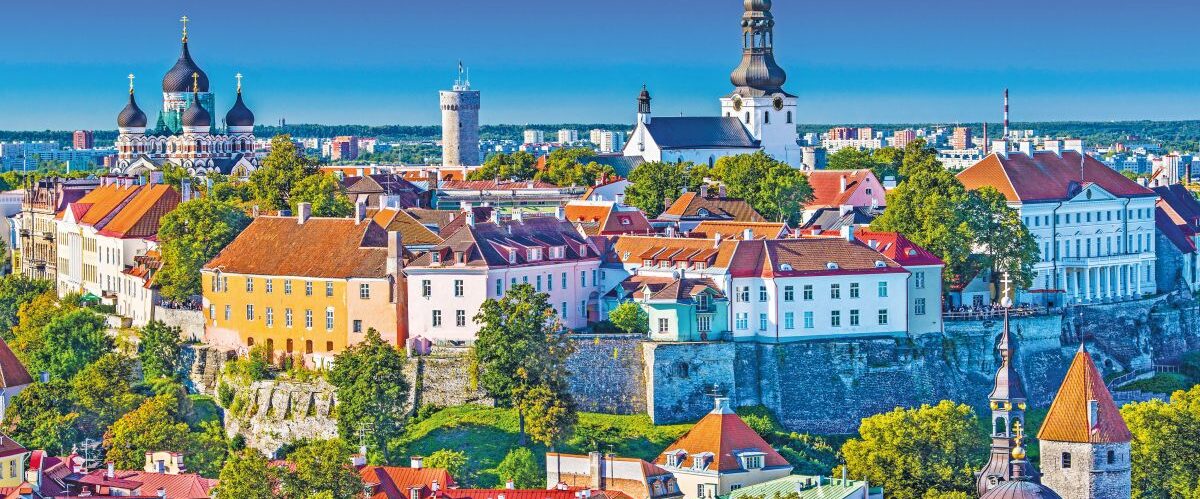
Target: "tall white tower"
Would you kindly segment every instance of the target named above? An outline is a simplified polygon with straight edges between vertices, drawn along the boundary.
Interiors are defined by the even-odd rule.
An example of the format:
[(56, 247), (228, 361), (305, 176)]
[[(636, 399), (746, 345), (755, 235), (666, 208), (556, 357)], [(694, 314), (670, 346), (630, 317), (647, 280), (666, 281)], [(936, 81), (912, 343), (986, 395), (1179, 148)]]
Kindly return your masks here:
[(743, 59), (731, 75), (731, 81), (735, 87), (733, 93), (721, 98), (722, 116), (738, 118), (754, 138), (758, 140), (766, 153), (795, 167), (800, 167), (803, 161), (796, 124), (797, 112), (797, 98), (783, 90), (782, 86), (786, 81), (786, 73), (775, 61), (773, 55), (773, 19), (770, 0), (744, 0), (745, 11), (741, 23), (743, 34)]
[(480, 92), (470, 89), (469, 75), (460, 61), (459, 66), (459, 75), (451, 91), (440, 91), (440, 101), (442, 116), (443, 166), (473, 166), (480, 165), (479, 122)]

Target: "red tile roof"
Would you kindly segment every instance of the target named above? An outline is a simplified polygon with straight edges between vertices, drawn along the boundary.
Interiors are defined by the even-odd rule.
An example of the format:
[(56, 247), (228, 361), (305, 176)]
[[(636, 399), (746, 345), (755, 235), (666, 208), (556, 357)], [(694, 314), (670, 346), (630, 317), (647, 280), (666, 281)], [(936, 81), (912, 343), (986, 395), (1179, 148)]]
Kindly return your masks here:
[(162, 217), (176, 208), (181, 201), (181, 196), (173, 187), (163, 184), (143, 186), (122, 206), (118, 210), (113, 217), (101, 226), (97, 225), (99, 234), (111, 237), (124, 238), (148, 238), (156, 236)]
[(0, 433), (0, 457), (7, 457), (28, 452), (26, 448), (22, 446), (22, 445), (6, 435)]
[(370, 213), (370, 218), (377, 224), (386, 230), (400, 232), (403, 244), (422, 245), (440, 243), (443, 239), (407, 212), (402, 210), (388, 208)]
[(688, 232), (689, 236), (697, 236), (712, 239), (719, 233), (723, 238), (734, 239), (739, 239), (743, 238), (745, 230), (749, 229), (752, 233), (752, 238), (759, 239), (777, 239), (787, 234), (787, 224), (783, 223), (709, 220), (704, 220)]
[[(849, 199), (864, 183), (878, 185), (882, 188), (872, 171), (868, 169), (857, 169), (855, 170), (815, 170), (806, 172), (809, 183), (813, 190), (813, 199), (804, 207), (809, 209), (821, 207), (836, 207), (847, 203)], [(842, 190), (842, 179), (845, 179), (846, 188)]]
[(555, 499), (575, 499), (576, 491), (551, 489), (444, 489), (434, 494), (437, 499)]
[[(1125, 443), (1131, 441), (1132, 436), (1089, 353), (1081, 346), (1070, 366), (1037, 436), (1038, 440), (1081, 443)], [(1094, 424), (1089, 422), (1089, 401), (1096, 401), (1097, 415)]]
[(695, 455), (709, 453), (714, 457), (717, 471), (739, 471), (743, 469), (738, 457), (739, 453), (749, 451), (765, 453), (764, 461), (765, 467), (790, 467), (787, 461), (752, 429), (735, 413), (726, 406), (719, 406), (700, 420), (686, 433), (666, 448), (665, 452), (659, 455), (655, 463), (661, 465), (667, 465), (667, 454), (680, 451), (685, 454), (683, 458), (690, 462)]
[(660, 253), (674, 255), (685, 249), (695, 251), (687, 256), (687, 261), (702, 262), (711, 267), (724, 268), (728, 267), (737, 247), (737, 242), (728, 240), (717, 241), (712, 239), (658, 237), (623, 235), (616, 239), (606, 257), (606, 261), (614, 263), (629, 263), (641, 265), (645, 260), (657, 260)]
[(655, 232), (643, 213), (635, 208), (623, 208), (614, 202), (594, 201), (573, 201), (566, 204), (564, 208), (564, 215), (565, 219), (580, 226), (586, 235), (648, 234)]
[(4, 340), (0, 338), (0, 388), (11, 388), (31, 384), (33, 381), (27, 370)]
[(1003, 156), (994, 153), (958, 174), (958, 178), (968, 190), (989, 186), (995, 188), (1010, 202), (1034, 202), (1067, 200), (1077, 194), (1083, 183), (1094, 183), (1115, 196), (1122, 197), (1154, 196), (1154, 192), (1121, 175), (1094, 158), (1071, 151), (1065, 151), (1060, 155), (1051, 151), (1037, 151), (1031, 157), (1022, 153), (1013, 153)]
[(488, 180), (478, 181), (452, 180), (442, 182), (438, 189), (445, 190), (509, 190), (532, 189), (560, 189), (556, 185), (540, 181), (506, 181)]
[(311, 218), (301, 225), (295, 217), (262, 216), (257, 218), (230, 244), (204, 266), (204, 270), (218, 270), (228, 273), (258, 275), (274, 275), (325, 278), (386, 277), (386, 235), (384, 229), (372, 221), (356, 224), (353, 219), (335, 218)]
[(107, 469), (98, 469), (88, 473), (69, 476), (66, 481), (94, 487), (102, 487), (101, 491), (108, 488), (116, 488), (146, 497), (155, 497), (159, 488), (164, 489), (167, 497), (173, 499), (203, 499), (211, 497), (212, 490), (217, 486), (217, 480), (205, 478), (197, 474), (188, 473), (172, 474), (137, 471), (116, 470), (112, 478), (107, 478)]
[[(432, 491), (433, 483), (437, 481), (439, 488), (451, 488), (456, 484), (447, 470), (438, 468), (419, 468), (384, 466), (362, 466), (358, 470), (364, 483), (372, 488), (373, 493), (370, 499), (425, 499)], [(416, 498), (409, 497), (411, 489), (418, 486), (421, 490), (420, 497)]]
[(694, 192), (687, 192), (674, 201), (659, 217), (665, 219), (674, 219), (691, 218), (756, 222), (765, 222), (766, 220), (743, 199), (717, 196), (701, 196)]
[(943, 261), (931, 252), (912, 242), (902, 235), (895, 232), (876, 232), (860, 229), (855, 231), (855, 236), (857, 240), (904, 266), (946, 265)]

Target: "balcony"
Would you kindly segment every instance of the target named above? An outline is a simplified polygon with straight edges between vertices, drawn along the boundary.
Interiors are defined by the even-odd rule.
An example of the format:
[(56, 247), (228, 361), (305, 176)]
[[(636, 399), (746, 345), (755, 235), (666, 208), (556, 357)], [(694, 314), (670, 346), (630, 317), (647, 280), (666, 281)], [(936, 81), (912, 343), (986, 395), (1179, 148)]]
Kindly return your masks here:
[(52, 231), (44, 231), (42, 234), (42, 239), (46, 240), (47, 241), (54, 241), (55, 237), (55, 233)]
[(18, 234), (22, 237), (29, 237), (31, 233), (32, 232), (28, 229), (20, 229)]

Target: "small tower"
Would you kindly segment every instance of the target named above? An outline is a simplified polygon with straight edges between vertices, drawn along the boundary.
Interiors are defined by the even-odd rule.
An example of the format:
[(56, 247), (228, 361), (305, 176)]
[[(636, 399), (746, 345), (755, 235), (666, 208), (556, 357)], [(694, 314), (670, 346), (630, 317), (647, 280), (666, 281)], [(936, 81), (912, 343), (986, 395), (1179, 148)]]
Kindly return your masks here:
[(1003, 280), (1005, 286), (1002, 304), (1005, 309), (1003, 327), (997, 348), (1001, 356), (1001, 365), (996, 374), (994, 387), (989, 396), (989, 404), (991, 411), (991, 451), (989, 461), (977, 476), (977, 491), (981, 496), (1005, 481), (1013, 480), (1017, 475), (1036, 480), (1038, 474), (1036, 468), (1022, 459), (1019, 464), (1013, 459), (1015, 450), (1020, 446), (1021, 434), (1019, 430), (1025, 423), (1026, 396), (1019, 374), (1016, 370), (1014, 360), (1015, 344), (1011, 338), (1008, 311), (1011, 301), (1009, 297), (1011, 282), (1006, 275)]
[(638, 104), (637, 121), (636, 122), (649, 125), (651, 121), (651, 97), (646, 86), (643, 84), (642, 89), (637, 100)]
[(1130, 444), (1132, 436), (1109, 392), (1100, 373), (1082, 343), (1068, 370), (1061, 386), (1038, 433), (1041, 453), (1042, 483), (1066, 499), (1127, 498), (1131, 497), (1131, 477)]
[(471, 90), (469, 75), (460, 61), (458, 78), (450, 91), (440, 91), (440, 103), (442, 114), (443, 166), (480, 166), (479, 125), (480, 92)]
[(1015, 445), (1010, 453), (1011, 459), (1011, 465), (1008, 479), (999, 483), (980, 495), (981, 499), (1062, 499), (1059, 495), (1052, 490), (1035, 482), (1036, 478), (1027, 472), (1031, 467), (1026, 460), (1026, 453), (1023, 443), (1024, 438), (1023, 427), (1020, 422), (1015, 422), (1012, 429), (1015, 436), (1014, 441)]

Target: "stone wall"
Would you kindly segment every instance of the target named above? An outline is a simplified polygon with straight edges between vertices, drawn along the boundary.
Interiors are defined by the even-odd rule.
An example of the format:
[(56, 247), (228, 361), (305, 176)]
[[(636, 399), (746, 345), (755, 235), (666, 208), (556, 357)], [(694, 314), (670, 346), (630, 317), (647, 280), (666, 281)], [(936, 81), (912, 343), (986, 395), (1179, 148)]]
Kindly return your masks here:
[(228, 354), (221, 350), (201, 345), (184, 345), (182, 349), (182, 369), (186, 374), (184, 381), (185, 385), (191, 392), (209, 395), (215, 395), (219, 376)]
[(580, 410), (616, 414), (641, 414), (647, 412), (647, 397), (641, 340), (623, 335), (576, 336), (574, 343), (575, 351), (567, 363), (567, 369), (571, 374), (568, 387)]
[(286, 443), (305, 438), (312, 439), (324, 439), (337, 437), (336, 421), (333, 415), (333, 410), (336, 404), (333, 387), (322, 380), (311, 382), (298, 382), (268, 380), (255, 382), (245, 386), (235, 386), (236, 394), (233, 402), (225, 414), (225, 428), (228, 434), (241, 434), (245, 439), (247, 447), (257, 449), (270, 456)]
[(436, 348), (430, 355), (411, 358), (408, 363), (407, 375), (413, 395), (410, 400), (415, 401), (417, 405), (433, 405), (439, 407), (445, 407), (466, 404), (494, 405), (494, 401), (478, 388), (473, 386), (469, 360), (469, 351), (464, 348)]
[(167, 326), (176, 326), (180, 328), (182, 337), (187, 341), (204, 341), (205, 322), (203, 312), (198, 310), (178, 309), (166, 308), (159, 306), (154, 306), (152, 311), (154, 319), (164, 322)]

